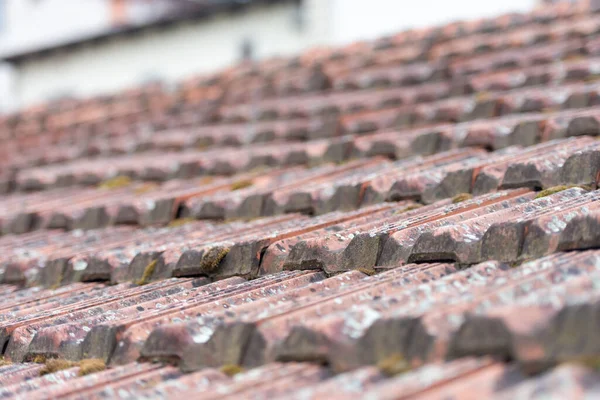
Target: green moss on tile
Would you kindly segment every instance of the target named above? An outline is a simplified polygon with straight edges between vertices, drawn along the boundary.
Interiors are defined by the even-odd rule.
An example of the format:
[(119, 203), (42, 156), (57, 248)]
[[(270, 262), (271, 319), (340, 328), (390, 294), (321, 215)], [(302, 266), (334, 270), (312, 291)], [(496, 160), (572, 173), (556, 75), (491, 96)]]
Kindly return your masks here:
[(231, 191), (235, 191), (247, 188), (253, 185), (253, 184), (252, 180), (246, 179), (242, 180), (241, 180), (233, 182), (230, 187)]
[(211, 272), (216, 270), (222, 261), (226, 256), (229, 252), (230, 248), (221, 246), (217, 246), (211, 248), (203, 257), (200, 263), (200, 267), (202, 271), (207, 272)]
[(476, 101), (485, 101), (489, 99), (490, 97), (490, 93), (487, 91), (482, 91), (475, 93), (475, 95), (474, 96)]
[(144, 270), (141, 278), (136, 281), (137, 285), (141, 286), (145, 285), (149, 283), (151, 278), (155, 271), (158, 261), (159, 260), (153, 260), (146, 266)]
[(121, 175), (110, 179), (106, 180), (98, 185), (98, 189), (111, 190), (122, 188), (131, 185), (132, 181), (131, 177)]
[(422, 204), (414, 203), (416, 204), (412, 204), (402, 209), (395, 212), (395, 214), (400, 214), (404, 213), (424, 207), (423, 206)]
[(388, 376), (393, 376), (404, 373), (412, 369), (409, 363), (405, 359), (403, 355), (398, 353), (394, 353), (380, 361), (377, 365), (378, 369), (384, 374)]
[(598, 355), (590, 355), (582, 357), (573, 360), (566, 361), (581, 365), (587, 368), (591, 369), (595, 371), (600, 371), (600, 356)]
[(172, 221), (168, 224), (168, 227), (171, 228), (180, 227), (196, 221), (196, 219), (192, 217), (188, 217), (186, 218), (182, 218), (176, 219)]
[(200, 177), (199, 184), (202, 185), (207, 185), (213, 183), (215, 178), (212, 176), (205, 176), (201, 178)]
[(106, 365), (104, 361), (100, 359), (84, 359), (79, 362), (79, 376), (84, 376), (95, 373), (103, 371), (106, 369)]
[(60, 272), (55, 283), (49, 287), (49, 289), (54, 290), (59, 289), (57, 288), (61, 287), (63, 279), (64, 279), (64, 270), (60, 270), (62, 271)]
[(452, 203), (455, 204), (456, 204), (472, 199), (472, 195), (468, 193), (460, 193), (452, 198)]
[(160, 187), (159, 186), (158, 184), (150, 182), (145, 182), (135, 187), (134, 192), (137, 195), (141, 195), (151, 191), (155, 190)]
[(42, 376), (75, 367), (78, 365), (74, 362), (63, 359), (47, 359), (44, 366), (40, 371), (38, 375)]
[(223, 224), (228, 224), (232, 223), (241, 222), (247, 223), (262, 219), (265, 216), (256, 216), (254, 217), (230, 217), (225, 219), (221, 221)]
[(239, 365), (235, 364), (227, 364), (225, 365), (224, 365), (220, 368), (221, 372), (230, 377), (232, 377), (240, 373), (244, 372), (244, 368)]
[(541, 191), (536, 195), (535, 199), (537, 199), (552, 195), (559, 192), (573, 188), (580, 188), (584, 190), (589, 191), (593, 190), (593, 188), (589, 185), (558, 185)]
[(31, 360), (31, 362), (41, 364), (46, 362), (47, 358), (46, 356), (40, 355), (35, 355)]
[(259, 165), (254, 167), (248, 171), (250, 174), (254, 174), (258, 175), (262, 174), (270, 169), (267, 165)]
[(585, 83), (586, 82), (592, 83), (594, 82), (598, 82), (600, 79), (600, 75), (598, 74), (594, 74), (584, 78)]
[(377, 272), (374, 268), (364, 267), (359, 267), (361, 268), (357, 268), (356, 270), (368, 276), (372, 276), (376, 274)]

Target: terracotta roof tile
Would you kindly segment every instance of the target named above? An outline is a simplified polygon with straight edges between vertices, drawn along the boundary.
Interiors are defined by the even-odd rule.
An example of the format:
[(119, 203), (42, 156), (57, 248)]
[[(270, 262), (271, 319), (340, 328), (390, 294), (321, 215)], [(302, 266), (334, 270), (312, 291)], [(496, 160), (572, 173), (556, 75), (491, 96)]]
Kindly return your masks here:
[(1, 373), (0, 381), (4, 387), (13, 383), (20, 382), (24, 381), (32, 377), (37, 376), (42, 368), (40, 365), (31, 363), (24, 363), (22, 364), (14, 364), (4, 365), (0, 367), (0, 375)]
[(451, 394), (466, 398), (489, 397), (494, 391), (494, 387), (503, 377), (510, 378), (510, 368), (499, 363), (495, 363), (488, 359), (479, 360), (475, 359), (466, 359), (444, 364), (431, 364), (391, 379), (371, 389), (366, 393), (375, 398), (387, 399), (396, 398), (432, 398), (445, 394)]
[(0, 390), (1, 395), (6, 398), (9, 398), (19, 396), (27, 396), (28, 393), (39, 391), (43, 391), (44, 389), (53, 385), (62, 384), (68, 385), (71, 380), (77, 378), (78, 374), (77, 368), (71, 368), (42, 376), (38, 376), (39, 370), (43, 368), (42, 366), (36, 364), (37, 373), (26, 380), (17, 382), (16, 380), (4, 385)]
[(468, 398), (593, 397), (597, 392), (595, 322), (599, 300), (599, 148), (599, 17), (595, 0), (544, 5), (533, 11), (413, 30), (340, 48), (318, 48), (293, 58), (277, 58), (237, 65), (209, 76), (199, 76), (172, 88), (152, 84), (108, 96), (59, 101), (0, 117), (0, 337), (0, 397), (13, 398), (326, 398)]
[(525, 381), (513, 387), (499, 392), (494, 398), (501, 399), (518, 399), (535, 396), (553, 396), (576, 399), (583, 398), (590, 395), (595, 395), (598, 393), (597, 376), (594, 372), (577, 365), (563, 365), (539, 377)]

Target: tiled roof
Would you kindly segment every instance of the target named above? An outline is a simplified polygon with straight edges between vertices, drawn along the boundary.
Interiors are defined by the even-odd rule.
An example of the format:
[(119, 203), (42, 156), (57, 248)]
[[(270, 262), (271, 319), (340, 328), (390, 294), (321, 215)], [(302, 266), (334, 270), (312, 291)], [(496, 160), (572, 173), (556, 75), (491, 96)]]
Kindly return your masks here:
[(296, 57), (235, 66), (216, 75), (183, 82), (174, 92), (155, 85), (108, 97), (57, 102), (2, 117), (0, 160), (0, 398), (273, 398), (278, 399), (593, 398), (599, 395), (600, 343), (596, 332), (600, 300), (600, 115), (600, 16), (586, 3), (546, 5), (535, 12), (408, 32), (340, 49), (317, 49)]

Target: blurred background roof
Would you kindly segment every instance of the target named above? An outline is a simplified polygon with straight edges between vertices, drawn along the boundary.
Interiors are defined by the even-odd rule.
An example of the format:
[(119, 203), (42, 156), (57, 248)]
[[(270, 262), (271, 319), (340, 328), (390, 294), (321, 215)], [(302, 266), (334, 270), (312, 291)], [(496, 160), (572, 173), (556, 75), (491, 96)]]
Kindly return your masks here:
[(257, 59), (292, 55), (313, 47), (345, 44), (359, 40), (370, 39), (409, 28), (530, 9), (535, 5), (536, 0), (506, 0), (499, 2), (472, 0), (421, 0), (417, 2), (405, 0), (84, 0), (0, 0), (0, 111), (8, 111), (65, 96), (83, 97), (112, 92), (150, 81), (174, 82), (197, 74), (209, 73), (232, 64), (245, 57)]

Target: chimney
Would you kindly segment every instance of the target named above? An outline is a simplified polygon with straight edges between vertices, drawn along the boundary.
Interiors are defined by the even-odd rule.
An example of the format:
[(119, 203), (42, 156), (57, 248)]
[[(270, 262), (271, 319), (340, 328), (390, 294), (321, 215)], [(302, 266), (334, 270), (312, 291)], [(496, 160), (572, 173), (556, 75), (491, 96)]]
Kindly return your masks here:
[(110, 0), (111, 4), (111, 22), (113, 26), (120, 26), (126, 24), (127, 20), (126, 5), (126, 0)]

